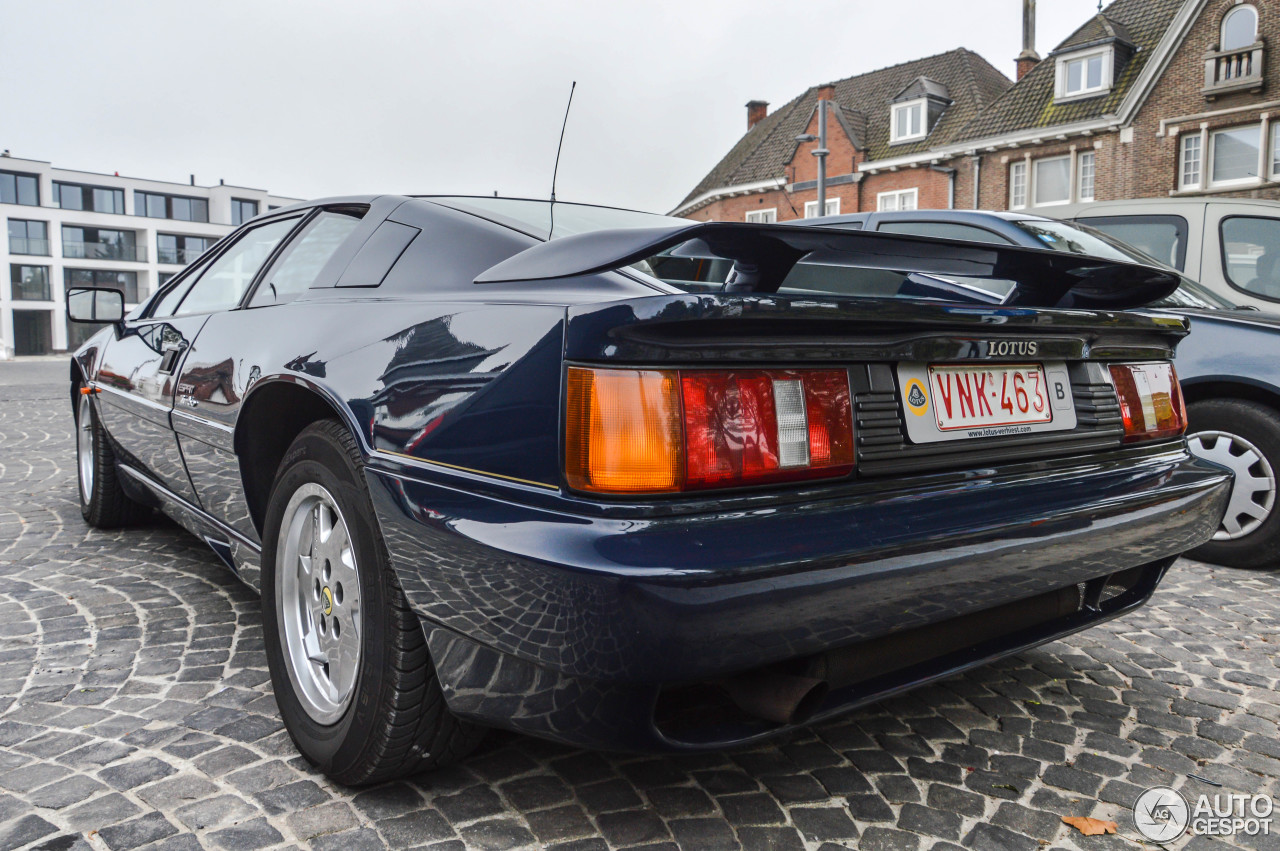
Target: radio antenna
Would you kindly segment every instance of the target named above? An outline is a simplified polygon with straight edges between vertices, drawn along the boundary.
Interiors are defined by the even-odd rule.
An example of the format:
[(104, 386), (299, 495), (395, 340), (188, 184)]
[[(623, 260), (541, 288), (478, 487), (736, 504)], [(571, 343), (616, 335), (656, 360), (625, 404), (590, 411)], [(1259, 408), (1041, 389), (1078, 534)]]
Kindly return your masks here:
[(572, 103), (573, 95), (576, 88), (576, 81), (571, 81), (571, 88), (557, 148), (550, 197), (550, 225), (548, 236), (549, 241), (554, 230), (554, 204), (556, 200), (556, 194), (555, 190), (558, 173), (558, 168), (568, 116)]

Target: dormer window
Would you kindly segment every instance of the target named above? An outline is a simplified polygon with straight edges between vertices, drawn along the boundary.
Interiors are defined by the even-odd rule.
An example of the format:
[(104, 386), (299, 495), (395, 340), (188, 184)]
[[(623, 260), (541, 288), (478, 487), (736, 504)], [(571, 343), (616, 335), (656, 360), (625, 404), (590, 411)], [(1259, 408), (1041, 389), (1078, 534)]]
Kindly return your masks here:
[(1070, 54), (1057, 59), (1057, 76), (1056, 99), (1060, 100), (1091, 96), (1110, 91), (1114, 66), (1114, 54), (1111, 47), (1107, 46), (1092, 51)]
[(890, 143), (906, 142), (923, 138), (929, 133), (926, 124), (926, 99), (920, 99), (894, 104), (892, 108), (891, 135)]

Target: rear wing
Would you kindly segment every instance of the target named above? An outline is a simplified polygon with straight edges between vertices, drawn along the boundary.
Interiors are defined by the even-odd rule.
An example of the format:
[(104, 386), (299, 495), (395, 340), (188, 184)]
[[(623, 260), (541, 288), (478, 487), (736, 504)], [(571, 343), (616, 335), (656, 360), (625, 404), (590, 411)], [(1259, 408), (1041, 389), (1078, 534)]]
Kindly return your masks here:
[(1156, 267), (1046, 250), (907, 235), (810, 227), (713, 222), (650, 228), (599, 230), (542, 242), (493, 266), (474, 280), (478, 284), (559, 279), (620, 269), (674, 247), (695, 241), (699, 249), (734, 262), (725, 292), (775, 293), (797, 262), (1012, 281), (1016, 285), (1003, 304), (1036, 307), (1123, 309), (1147, 304), (1174, 293), (1181, 281), (1176, 273)]

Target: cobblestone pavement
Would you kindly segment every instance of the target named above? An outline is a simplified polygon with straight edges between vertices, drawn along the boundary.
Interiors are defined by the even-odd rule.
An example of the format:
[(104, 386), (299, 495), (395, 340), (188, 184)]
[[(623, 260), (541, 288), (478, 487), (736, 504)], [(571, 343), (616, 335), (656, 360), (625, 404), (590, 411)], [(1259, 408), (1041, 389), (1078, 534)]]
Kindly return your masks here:
[[(91, 531), (77, 513), (71, 424), (61, 364), (0, 364), (0, 849), (258, 848), (299, 846), (347, 851), (377, 847), (614, 849), (628, 847), (832, 849), (1111, 849), (1138, 845), (1128, 809), (1142, 788), (1163, 783), (1194, 794), (1217, 791), (1280, 794), (1280, 705), (1275, 647), (1280, 640), (1280, 577), (1181, 562), (1144, 611), (766, 746), (738, 752), (671, 758), (596, 754), (498, 732), (462, 766), (408, 782), (355, 792), (334, 786), (303, 763), (280, 726), (265, 666), (259, 603), (192, 537), (164, 521), (116, 534)], [(1084, 837), (1062, 823), (1061, 815), (1092, 815), (1120, 822), (1119, 836)], [(1278, 848), (1273, 836), (1231, 840), (1247, 847)], [(1194, 850), (1220, 841), (1198, 837), (1181, 840)]]

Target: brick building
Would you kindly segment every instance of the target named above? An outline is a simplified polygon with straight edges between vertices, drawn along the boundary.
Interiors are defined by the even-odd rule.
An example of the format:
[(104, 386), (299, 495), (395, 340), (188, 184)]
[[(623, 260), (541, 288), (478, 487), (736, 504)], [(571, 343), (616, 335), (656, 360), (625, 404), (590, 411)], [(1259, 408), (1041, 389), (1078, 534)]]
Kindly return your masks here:
[[(1075, 201), (1218, 194), (1280, 199), (1280, 101), (1268, 96), (1266, 82), (1280, 80), (1280, 54), (1266, 45), (1280, 43), (1280, 0), (1117, 0), (1089, 19), (1042, 60), (1034, 50), (1034, 0), (1024, 0), (1024, 46), (1017, 60), (1019, 80), (1012, 84), (978, 56), (961, 50), (815, 88), (770, 115), (753, 101), (755, 120), (747, 134), (673, 212), (696, 219), (759, 220), (774, 208), (778, 220), (803, 217), (816, 196), (814, 156), (794, 136), (810, 131), (816, 103), (825, 97), (838, 121), (829, 122), (829, 198), (837, 198), (840, 213), (904, 207), (1045, 210)], [(874, 78), (903, 84), (895, 94), (885, 95), (886, 85), (866, 94), (857, 82)], [(918, 113), (904, 117), (906, 103), (922, 104)], [(927, 66), (910, 79), (904, 69)]]

